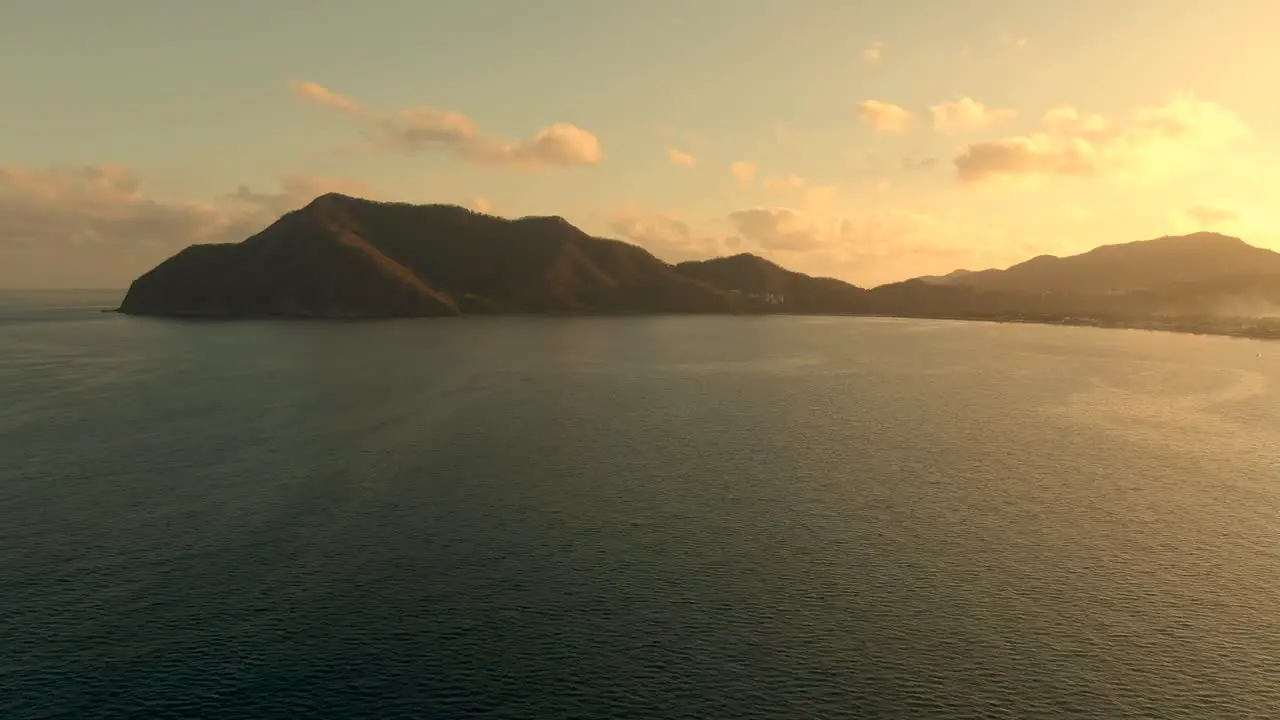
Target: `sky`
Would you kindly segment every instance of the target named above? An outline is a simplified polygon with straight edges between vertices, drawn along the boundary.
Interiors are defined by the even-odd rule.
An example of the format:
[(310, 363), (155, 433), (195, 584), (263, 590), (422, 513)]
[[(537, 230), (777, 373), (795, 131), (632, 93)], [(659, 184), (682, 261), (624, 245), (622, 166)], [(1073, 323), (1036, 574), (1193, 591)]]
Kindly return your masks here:
[(635, 242), (670, 262), (751, 251), (795, 270), (870, 286), (924, 274), (1009, 265), (1039, 254), (1073, 254), (1099, 245), (1211, 229), (1280, 250), (1280, 104), (1274, 92), (1280, 65), (1280, 4), (1271, 0), (681, 0), (270, 0), (0, 0), (0, 288), (119, 288), (189, 243), (239, 241), (324, 192), (419, 203), (452, 203), (503, 216), (560, 215), (593, 234)]

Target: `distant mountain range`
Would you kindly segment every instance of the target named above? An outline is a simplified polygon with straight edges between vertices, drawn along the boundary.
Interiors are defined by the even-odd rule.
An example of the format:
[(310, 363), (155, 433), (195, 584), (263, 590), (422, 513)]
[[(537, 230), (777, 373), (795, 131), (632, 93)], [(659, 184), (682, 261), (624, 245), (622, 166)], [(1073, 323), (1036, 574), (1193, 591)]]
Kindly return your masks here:
[(1104, 246), (1071, 257), (1039, 256), (1004, 270), (956, 271), (944, 276), (932, 276), (881, 286), (872, 291), (882, 309), (894, 313), (976, 317), (980, 316), (1089, 317), (1116, 320), (1150, 318), (1252, 318), (1280, 316), (1280, 253), (1249, 245), (1237, 238), (1202, 231), (1194, 234)]
[(957, 284), (992, 290), (1098, 293), (1125, 290), (1154, 289), (1173, 284), (1203, 281), (1207, 279), (1254, 274), (1280, 275), (1280, 253), (1247, 245), (1240, 239), (1202, 231), (1195, 234), (1098, 247), (1082, 254), (1063, 258), (1047, 255), (1039, 256), (1004, 270), (987, 270), (976, 272), (961, 270), (939, 278), (926, 278), (936, 283)]
[(669, 265), (638, 246), (588, 235), (559, 217), (498, 218), (454, 206), (383, 203), (327, 193), (239, 244), (191, 245), (133, 282), (119, 311), (139, 315), (202, 317), (377, 317), (494, 314), (614, 314), (729, 313), (867, 314), (927, 317), (1119, 323), (1174, 318), (1218, 318), (1280, 315), (1280, 255), (1223, 235), (1203, 233), (1101, 247), (1070, 257), (1041, 256), (1003, 270), (960, 271), (864, 289), (835, 279), (810, 277), (749, 254)]

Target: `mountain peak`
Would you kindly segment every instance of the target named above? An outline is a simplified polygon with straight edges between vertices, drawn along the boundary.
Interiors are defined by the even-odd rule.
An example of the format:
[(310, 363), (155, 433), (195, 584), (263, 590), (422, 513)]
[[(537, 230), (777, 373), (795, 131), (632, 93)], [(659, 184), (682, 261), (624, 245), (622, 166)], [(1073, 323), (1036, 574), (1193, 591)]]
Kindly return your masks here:
[(702, 264), (731, 264), (745, 266), (749, 265), (775, 268), (780, 267), (775, 263), (761, 256), (748, 252), (742, 252), (733, 255), (721, 256), (705, 260), (695, 261), (689, 261), (680, 264), (691, 264), (695, 263)]
[(529, 216), (523, 216), (517, 219), (517, 222), (539, 225), (552, 226), (563, 226), (578, 229), (563, 216), (557, 215), (531, 215)]
[(1177, 243), (1192, 245), (1196, 244), (1220, 246), (1248, 246), (1241, 238), (1210, 231), (1200, 231), (1194, 233), (1177, 236), (1165, 236), (1157, 238), (1155, 242)]
[(775, 264), (761, 256), (748, 252), (741, 252), (724, 258), (724, 259), (746, 261), (767, 263), (770, 264)]
[(587, 233), (570, 222), (562, 216), (556, 215), (536, 216), (524, 216), (510, 222), (516, 227), (536, 235), (545, 237), (583, 239), (590, 237)]
[(337, 192), (328, 192), (318, 196), (311, 201), (306, 207), (319, 207), (336, 204), (357, 203), (366, 203), (371, 201), (347, 195)]

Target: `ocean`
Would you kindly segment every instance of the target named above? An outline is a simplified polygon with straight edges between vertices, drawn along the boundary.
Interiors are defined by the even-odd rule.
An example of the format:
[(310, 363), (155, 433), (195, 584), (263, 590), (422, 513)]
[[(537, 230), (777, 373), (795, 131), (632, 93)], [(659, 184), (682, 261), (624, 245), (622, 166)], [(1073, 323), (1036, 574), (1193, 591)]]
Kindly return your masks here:
[(120, 293), (11, 293), (0, 296), (0, 717), (9, 718), (1280, 718), (1280, 343), (1135, 331), (896, 319), (771, 317), (479, 318), (361, 322), (156, 320), (105, 313)]

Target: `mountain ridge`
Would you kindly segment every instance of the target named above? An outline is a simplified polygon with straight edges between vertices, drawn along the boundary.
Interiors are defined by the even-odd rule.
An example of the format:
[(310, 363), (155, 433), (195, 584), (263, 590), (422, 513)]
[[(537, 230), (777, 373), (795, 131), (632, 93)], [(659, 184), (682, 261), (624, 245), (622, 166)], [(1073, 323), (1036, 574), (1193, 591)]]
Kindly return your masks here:
[[(920, 279), (939, 284), (958, 284), (987, 289), (1030, 290), (1034, 291), (1062, 289), (1100, 291), (1119, 289), (1137, 289), (1134, 282), (1141, 278), (1146, 285), (1199, 280), (1207, 277), (1253, 273), (1280, 275), (1280, 253), (1247, 244), (1241, 238), (1207, 231), (1183, 235), (1168, 235), (1151, 239), (1101, 245), (1081, 253), (1067, 256), (1039, 255), (1003, 269), (958, 270), (943, 276), (927, 276)], [(1104, 287), (1099, 284), (1106, 282), (1114, 283)]]
[(1268, 312), (1280, 306), (1280, 253), (1249, 245), (1239, 238), (1208, 232), (1099, 246), (1074, 256), (1041, 255), (1003, 269), (966, 270), (864, 288), (837, 279), (807, 276), (750, 253), (668, 264), (641, 247), (617, 239), (594, 237), (556, 215), (501, 218), (454, 205), (389, 203), (326, 192), (240, 243), (196, 245), (183, 249), (134, 281), (118, 309), (127, 314), (190, 317), (434, 317), (485, 314), (590, 314), (735, 313), (856, 314), (1001, 319), (1098, 317), (1107, 321), (1178, 317), (1216, 317), (1250, 308)]
[(496, 313), (611, 313), (728, 312), (747, 309), (748, 304), (724, 291), (678, 273), (644, 249), (613, 239), (592, 237), (556, 215), (505, 219), (455, 206), (376, 202), (330, 192), (287, 214), (241, 243), (193, 246), (179, 252), (133, 282), (119, 310), (130, 314), (220, 317), (276, 316), (293, 317), (340, 317), (427, 316)]

